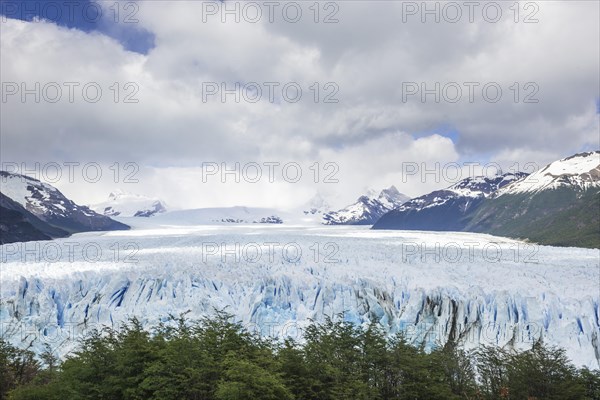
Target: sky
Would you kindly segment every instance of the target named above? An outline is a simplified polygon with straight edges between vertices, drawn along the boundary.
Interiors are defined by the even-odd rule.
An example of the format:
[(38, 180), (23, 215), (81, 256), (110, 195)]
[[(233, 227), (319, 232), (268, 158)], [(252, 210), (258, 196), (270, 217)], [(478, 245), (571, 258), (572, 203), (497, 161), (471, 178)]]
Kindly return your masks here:
[(462, 2), (361, 1), (318, 2), (84, 1), (0, 1), (1, 156), (2, 169), (22, 171), (53, 184), (83, 205), (102, 201), (115, 189), (161, 198), (174, 208), (244, 205), (283, 208), (302, 207), (319, 195), (335, 206), (347, 205), (368, 189), (379, 190), (392, 185), (412, 197), (449, 185), (458, 178), (496, 170), (533, 172), (550, 162), (578, 152), (600, 149), (600, 50), (599, 3), (595, 1), (476, 2), (469, 8)]

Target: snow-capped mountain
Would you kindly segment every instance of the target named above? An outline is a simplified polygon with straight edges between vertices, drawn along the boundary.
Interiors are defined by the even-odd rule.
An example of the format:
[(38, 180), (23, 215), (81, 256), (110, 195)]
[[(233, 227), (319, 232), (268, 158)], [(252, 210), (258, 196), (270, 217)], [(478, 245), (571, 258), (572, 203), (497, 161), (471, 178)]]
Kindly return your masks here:
[[(344, 319), (360, 326), (376, 323), (391, 334), (403, 332), (409, 342), (429, 348), (451, 342), (470, 350), (484, 344), (519, 350), (529, 348), (536, 341), (565, 348), (568, 356), (578, 365), (598, 368), (600, 357), (600, 329), (598, 325), (598, 282), (600, 278), (596, 250), (541, 247), (537, 252), (521, 251), (515, 259), (515, 248), (524, 249), (524, 242), (481, 234), (442, 232), (373, 231), (360, 227), (311, 227), (299, 229), (260, 225), (250, 226), (235, 225), (227, 228), (176, 226), (112, 233), (108, 235), (91, 234), (80, 237), (82, 247), (86, 240), (100, 245), (102, 258), (94, 263), (84, 260), (82, 252), (75, 252), (73, 261), (65, 251), (60, 260), (45, 262), (42, 255), (31, 254), (24, 263), (22, 254), (6, 254), (2, 266), (2, 284), (0, 288), (0, 324), (4, 340), (41, 352), (48, 343), (60, 356), (72, 350), (84, 333), (107, 326), (116, 327), (135, 316), (147, 329), (184, 312), (192, 320), (225, 309), (251, 330), (266, 335), (301, 339), (302, 330), (312, 319), (321, 322), (327, 317)], [(437, 263), (431, 250), (449, 245), (460, 248), (459, 257), (442, 255)], [(139, 251), (122, 252), (115, 258), (114, 243), (137, 243)], [(501, 249), (492, 260), (485, 248), (490, 243)], [(163, 216), (135, 220), (145, 224), (154, 224)], [(61, 247), (70, 239), (60, 239), (54, 242)]]
[(89, 206), (90, 208), (99, 213), (107, 216), (116, 217), (150, 217), (160, 213), (165, 213), (167, 209), (164, 202), (157, 198), (153, 198), (136, 194), (129, 193), (119, 190), (110, 193), (107, 201)]
[(600, 181), (600, 151), (577, 154), (554, 162), (539, 171), (527, 176), (523, 173), (509, 174), (494, 178), (468, 178), (444, 190), (436, 191), (414, 199), (386, 214), (374, 225), (373, 229), (392, 229), (481, 232), (526, 239), (542, 244), (600, 248)]
[(87, 207), (78, 205), (64, 196), (60, 191), (53, 186), (27, 176), (0, 171), (0, 192), (21, 206), (30, 213), (46, 223), (69, 233), (105, 230), (117, 230), (130, 229), (127, 225), (113, 220), (103, 215), (98, 214)]
[(233, 207), (224, 207), (204, 208), (172, 211), (157, 215), (152, 218), (151, 224), (172, 225), (197, 225), (242, 224), (279, 224), (283, 223), (282, 214), (276, 210), (265, 208), (235, 206)]
[(409, 197), (399, 192), (395, 186), (383, 190), (378, 194), (373, 191), (369, 191), (367, 195), (364, 195), (358, 198), (357, 202), (337, 211), (332, 211), (323, 215), (323, 224), (328, 225), (372, 225), (383, 215), (389, 211), (398, 207), (405, 202), (409, 200)]
[(370, 198), (366, 195), (358, 198), (357, 202), (340, 210), (327, 213), (323, 216), (323, 224), (328, 225), (371, 225), (390, 209), (386, 207), (376, 199)]
[(21, 205), (0, 192), (0, 245), (8, 243), (43, 240), (49, 240), (54, 237), (64, 237), (68, 236), (68, 232), (52, 226), (44, 222), (28, 211)]
[(497, 196), (525, 193), (533, 194), (542, 191), (567, 187), (572, 190), (581, 191), (600, 187), (600, 151), (596, 151), (577, 154), (551, 163), (542, 169), (531, 174), (527, 178), (506, 187), (498, 192)]
[(463, 230), (467, 222), (466, 218), (470, 212), (481, 204), (483, 200), (500, 188), (524, 178), (528, 174), (522, 173), (509, 173), (493, 177), (469, 177), (445, 189), (435, 191), (408, 201), (382, 216), (374, 225), (373, 229), (395, 229), (449, 231), (458, 231)]
[[(396, 187), (393, 185), (388, 188), (381, 191), (378, 195), (376, 199), (385, 207), (390, 209), (394, 209), (400, 206), (406, 202), (410, 200), (410, 197), (404, 194), (400, 193)], [(372, 197), (377, 193), (373, 190), (371, 191), (372, 195), (369, 197)]]
[(555, 245), (600, 248), (600, 151), (577, 154), (554, 162), (524, 179), (507, 186), (497, 192), (482, 204), (473, 214), (465, 230), (490, 233), (512, 237), (526, 238), (537, 243)]

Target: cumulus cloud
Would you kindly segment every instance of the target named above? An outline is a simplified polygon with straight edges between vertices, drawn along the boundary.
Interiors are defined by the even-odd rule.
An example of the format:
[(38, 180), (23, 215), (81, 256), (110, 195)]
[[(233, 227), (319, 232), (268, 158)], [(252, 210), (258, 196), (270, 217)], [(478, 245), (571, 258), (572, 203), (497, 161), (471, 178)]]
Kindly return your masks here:
[[(600, 147), (597, 103), (599, 96), (599, 31), (597, 2), (537, 2), (538, 10), (527, 9), (521, 1), (517, 24), (511, 4), (501, 2), (502, 18), (496, 22), (486, 21), (478, 7), (471, 23), (464, 7), (462, 19), (454, 24), (442, 18), (438, 24), (430, 14), (424, 24), (419, 13), (407, 13), (409, 2), (336, 2), (334, 8), (321, 7), (318, 24), (309, 3), (302, 3), (303, 16), (296, 24), (285, 20), (278, 8), (271, 23), (265, 13), (257, 23), (206, 14), (206, 3), (191, 1), (165, 2), (139, 2), (138, 27), (153, 34), (155, 46), (145, 55), (125, 50), (119, 41), (97, 32), (84, 32), (57, 26), (51, 22), (4, 19), (0, 26), (1, 71), (4, 97), (10, 83), (24, 84), (29, 89), (55, 82), (62, 86), (63, 96), (55, 103), (14, 94), (2, 101), (2, 160), (12, 162), (93, 161), (108, 165), (132, 161), (141, 166), (140, 183), (129, 190), (162, 196), (181, 207), (226, 204), (282, 206), (304, 201), (319, 191), (348, 203), (366, 187), (395, 186), (413, 196), (448, 184), (442, 181), (407, 178), (403, 169), (406, 162), (496, 161), (505, 165), (532, 161), (542, 164), (578, 151)], [(197, 183), (203, 162), (270, 162), (297, 162), (306, 167), (315, 163), (335, 162), (339, 167), (339, 184), (324, 185), (313, 182), (209, 186)], [(259, 101), (236, 100), (230, 93), (222, 103), (220, 93), (207, 97), (207, 83), (228, 88), (256, 82), (263, 94)], [(91, 187), (85, 183), (59, 183), (66, 191), (84, 203), (98, 201), (112, 188), (110, 180)], [(94, 103), (83, 100), (82, 86), (92, 82), (103, 90), (100, 100)], [(281, 88), (292, 81), (304, 91), (297, 103), (287, 102)], [(446, 89), (439, 102), (431, 93), (422, 102), (421, 93), (407, 96), (408, 88), (435, 88)], [(488, 82), (503, 89), (499, 102), (486, 101), (482, 88)], [(73, 103), (69, 100), (64, 82), (78, 82)], [(458, 85), (463, 95), (458, 102), (447, 101)], [(267, 97), (268, 82), (276, 82), (273, 102)], [(476, 82), (472, 103), (465, 82)], [(534, 10), (538, 23), (522, 22)], [(321, 22), (331, 12), (337, 23)], [(449, 127), (457, 134), (446, 138), (443, 130)], [(236, 3), (211, 3), (232, 8)], [(338, 102), (323, 102), (327, 95)], [(523, 102), (528, 95), (538, 102)], [(245, 95), (257, 95), (251, 87)], [(124, 102), (127, 95), (137, 103)]]

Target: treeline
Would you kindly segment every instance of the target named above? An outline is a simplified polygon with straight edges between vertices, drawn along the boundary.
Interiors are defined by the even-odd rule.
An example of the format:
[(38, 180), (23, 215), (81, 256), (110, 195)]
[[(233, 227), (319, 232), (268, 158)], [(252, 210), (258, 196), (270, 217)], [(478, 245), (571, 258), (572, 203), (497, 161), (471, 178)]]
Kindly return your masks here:
[(265, 339), (244, 329), (223, 312), (212, 317), (192, 323), (181, 318), (174, 324), (160, 326), (150, 334), (134, 319), (120, 331), (109, 329), (93, 333), (82, 341), (80, 349), (61, 363), (48, 350), (36, 358), (32, 352), (15, 348), (0, 339), (0, 399), (31, 399), (107, 399), (286, 400), (295, 400), (462, 399), (600, 399), (600, 374), (599, 370), (577, 369), (571, 364), (564, 351), (537, 343), (528, 351), (516, 353), (493, 347), (484, 347), (471, 353), (448, 346), (429, 352), (411, 345), (400, 335), (390, 339), (374, 325), (364, 331), (348, 323), (328, 321), (322, 324), (313, 324), (304, 331), (303, 345), (290, 341), (280, 343)]

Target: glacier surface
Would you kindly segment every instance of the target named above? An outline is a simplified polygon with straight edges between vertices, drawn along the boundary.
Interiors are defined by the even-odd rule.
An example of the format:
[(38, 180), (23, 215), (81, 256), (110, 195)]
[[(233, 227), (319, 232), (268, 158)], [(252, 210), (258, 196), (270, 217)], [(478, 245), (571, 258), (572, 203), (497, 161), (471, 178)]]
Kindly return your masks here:
[(84, 333), (106, 326), (116, 327), (135, 316), (148, 328), (186, 312), (191, 320), (210, 314), (216, 309), (225, 309), (251, 330), (275, 337), (294, 337), (301, 340), (303, 328), (312, 320), (321, 321), (328, 317), (344, 319), (360, 325), (376, 322), (392, 334), (402, 330), (413, 343), (434, 347), (452, 340), (468, 350), (487, 343), (515, 349), (528, 349), (535, 340), (563, 347), (577, 365), (598, 368), (600, 357), (600, 254), (598, 250), (530, 245), (520, 241), (481, 234), (467, 233), (370, 230), (366, 227), (310, 227), (275, 225), (196, 226), (154, 225), (146, 221), (138, 223), (122, 220), (136, 228), (130, 231), (91, 232), (53, 241), (21, 243), (0, 246), (0, 334), (12, 343), (39, 351), (47, 344), (62, 356), (73, 350)]

